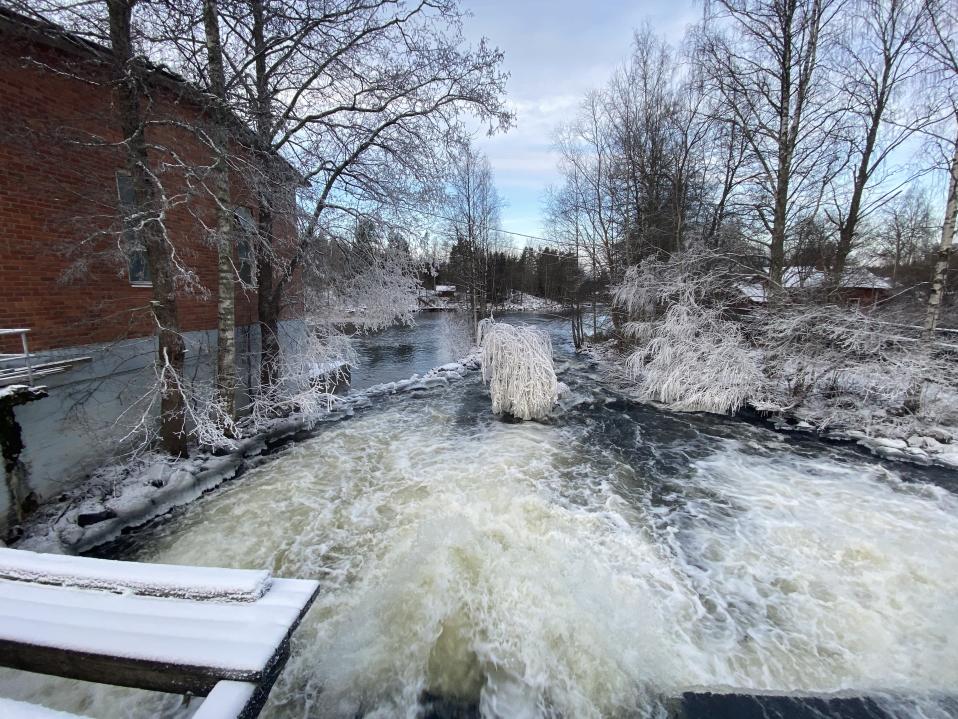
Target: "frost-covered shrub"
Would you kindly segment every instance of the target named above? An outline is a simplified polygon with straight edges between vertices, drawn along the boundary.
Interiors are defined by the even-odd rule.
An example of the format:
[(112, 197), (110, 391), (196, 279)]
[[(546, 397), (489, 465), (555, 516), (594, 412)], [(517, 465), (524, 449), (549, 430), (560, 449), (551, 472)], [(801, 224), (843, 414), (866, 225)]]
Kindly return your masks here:
[(623, 334), (637, 346), (626, 361), (627, 377), (636, 382), (640, 397), (663, 402), (678, 410), (732, 413), (763, 392), (765, 381), (758, 354), (748, 341), (739, 324), (725, 316), (735, 297), (735, 275), (721, 257), (702, 252), (691, 252), (663, 260), (652, 258), (628, 269), (622, 282), (613, 289), (613, 301), (629, 320), (622, 327)]
[(558, 385), (553, 363), (551, 339), (547, 332), (534, 328), (495, 322), (489, 318), (479, 323), (477, 341), (482, 351), (482, 372), (484, 381), (489, 384), (493, 411), (497, 414), (506, 413), (525, 420), (545, 418), (558, 399)]
[(336, 385), (346, 380), (349, 369), (357, 364), (358, 358), (351, 343), (351, 337), (332, 323), (308, 325), (306, 334), (287, 344), (283, 351), (280, 380), (270, 387), (262, 388), (254, 396), (244, 427), (248, 433), (254, 434), (268, 427), (277, 416), (296, 414), (309, 426), (317, 415), (329, 409), (334, 401), (333, 390)]
[(731, 306), (741, 298), (736, 284), (744, 279), (742, 270), (721, 255), (699, 250), (691, 250), (664, 259), (650, 258), (627, 269), (621, 282), (612, 288), (612, 300), (616, 307), (625, 313), (629, 320), (648, 320), (658, 318), (673, 305), (723, 307)]
[(778, 308), (755, 318), (755, 340), (763, 352), (766, 373), (782, 407), (789, 407), (801, 404), (807, 417), (819, 426), (868, 424), (877, 420), (884, 424), (907, 424), (922, 418), (938, 422), (941, 410), (932, 399), (940, 394), (937, 388), (955, 387), (958, 383), (954, 356), (943, 353), (938, 346), (853, 308), (814, 305)]
[(438, 324), (439, 346), (442, 352), (451, 358), (460, 359), (467, 356), (473, 349), (474, 345), (471, 328), (471, 321), (465, 312), (442, 312)]
[(634, 336), (642, 338), (643, 344), (628, 357), (627, 368), (630, 378), (639, 381), (639, 392), (642, 397), (663, 402), (678, 410), (728, 413), (736, 411), (760, 391), (765, 381), (756, 351), (750, 347), (738, 325), (722, 318), (718, 310), (701, 308), (695, 305), (674, 303), (660, 320), (648, 323), (633, 323), (630, 327)]
[(707, 254), (693, 252), (664, 260), (651, 259), (629, 269), (612, 296), (629, 321), (622, 325), (623, 335), (635, 345), (624, 366), (628, 380), (636, 383), (639, 396), (664, 402), (677, 409), (732, 412), (745, 404), (770, 412), (793, 412), (821, 428), (830, 426), (859, 427), (882, 425), (884, 433), (906, 433), (923, 423), (950, 422), (954, 413), (947, 400), (958, 395), (958, 367), (953, 350), (938, 343), (928, 343), (906, 327), (895, 327), (855, 308), (806, 302), (789, 304), (784, 296), (772, 308), (746, 304), (736, 285), (746, 279), (733, 266)]

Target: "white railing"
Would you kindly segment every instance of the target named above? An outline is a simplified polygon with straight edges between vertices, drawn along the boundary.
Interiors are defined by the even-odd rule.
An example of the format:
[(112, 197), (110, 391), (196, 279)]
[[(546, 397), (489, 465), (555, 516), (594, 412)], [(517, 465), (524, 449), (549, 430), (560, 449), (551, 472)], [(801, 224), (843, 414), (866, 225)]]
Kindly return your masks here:
[(0, 338), (9, 336), (20, 335), (22, 352), (18, 353), (0, 353), (0, 387), (16, 384), (26, 384), (33, 386), (36, 380), (46, 376), (66, 372), (78, 364), (91, 361), (91, 357), (87, 356), (47, 361), (38, 361), (38, 357), (30, 352), (27, 337), (31, 329), (26, 328), (18, 328), (4, 329), (0, 328)]
[(32, 358), (29, 351), (27, 335), (31, 330), (27, 328), (13, 328), (9, 329), (0, 329), (0, 337), (19, 335), (21, 339), (22, 353), (16, 354), (8, 354), (0, 353), (0, 366), (9, 362), (23, 361), (23, 366), (8, 368), (0, 367), (0, 384), (7, 378), (22, 377), (24, 367), (28, 382), (32, 387), (34, 379)]

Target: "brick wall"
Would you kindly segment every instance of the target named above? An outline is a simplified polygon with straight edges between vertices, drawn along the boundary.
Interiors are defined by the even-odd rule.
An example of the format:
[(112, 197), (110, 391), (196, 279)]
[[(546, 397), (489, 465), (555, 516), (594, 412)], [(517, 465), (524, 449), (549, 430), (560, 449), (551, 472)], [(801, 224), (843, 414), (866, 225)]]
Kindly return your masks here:
[[(119, 246), (122, 229), (114, 175), (125, 168), (118, 127), (112, 111), (112, 93), (104, 65), (76, 50), (39, 44), (0, 30), (0, 327), (29, 327), (31, 349), (44, 350), (152, 335), (155, 328), (148, 309), (153, 290), (130, 284), (125, 256)], [(174, 127), (177, 122), (200, 128), (205, 122), (197, 107), (178, 92), (174, 82), (152, 86), (144, 102), (153, 123), (146, 134), (151, 147), (150, 160), (170, 201), (165, 224), (181, 266), (195, 276), (195, 286), (181, 290), (178, 297), (179, 317), (183, 331), (216, 328), (217, 259), (206, 230), (215, 226), (214, 206), (194, 170), (210, 163), (209, 153), (191, 130)], [(256, 321), (256, 297), (238, 288), (236, 317), (238, 326)], [(230, 178), (234, 204), (255, 208), (239, 176)], [(0, 351), (17, 351), (18, 338), (12, 338)], [(294, 292), (291, 310), (285, 316), (296, 316)], [(185, 173), (178, 163), (195, 169)]]

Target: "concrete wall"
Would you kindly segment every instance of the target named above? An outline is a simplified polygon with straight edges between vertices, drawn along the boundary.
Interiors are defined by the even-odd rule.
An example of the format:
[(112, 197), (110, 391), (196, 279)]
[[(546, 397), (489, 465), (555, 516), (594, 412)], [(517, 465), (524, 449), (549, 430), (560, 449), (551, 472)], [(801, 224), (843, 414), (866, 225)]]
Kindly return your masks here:
[[(32, 492), (41, 504), (78, 485), (95, 469), (112, 461), (128, 429), (142, 413), (147, 403), (142, 400), (154, 381), (155, 338), (143, 338), (106, 345), (91, 345), (39, 353), (35, 362), (90, 356), (92, 361), (79, 364), (69, 371), (43, 378), (39, 383), (49, 390), (46, 398), (15, 407), (15, 417), (20, 427), (24, 448), (20, 456), (25, 469), (25, 485), (20, 492)], [(248, 325), (237, 329), (238, 378), (242, 387), (237, 406), (245, 406), (249, 395), (249, 382), (257, 386), (259, 331), (257, 325)], [(187, 333), (187, 377), (208, 379), (215, 364), (216, 331)], [(9, 478), (0, 463), (0, 539), (16, 521)], [(302, 339), (306, 325), (297, 319), (281, 323), (282, 342), (287, 348)]]

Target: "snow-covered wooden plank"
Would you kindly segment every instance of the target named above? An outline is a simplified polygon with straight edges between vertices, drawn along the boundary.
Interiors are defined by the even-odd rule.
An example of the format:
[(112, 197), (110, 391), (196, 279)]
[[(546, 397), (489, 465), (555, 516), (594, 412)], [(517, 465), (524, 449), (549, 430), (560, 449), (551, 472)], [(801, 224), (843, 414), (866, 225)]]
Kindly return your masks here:
[[(0, 697), (0, 717), (7, 719), (82, 719), (82, 715), (73, 714), (29, 703)], [(211, 714), (209, 719), (213, 719)]]
[(102, 590), (151, 596), (204, 600), (251, 602), (261, 598), (270, 586), (271, 577), (268, 571), (228, 569), (127, 562), (52, 554), (45, 554), (0, 547), (0, 579), (6, 579), (70, 587)]
[(258, 683), (269, 681), (288, 656), (288, 638), (319, 591), (317, 581), (275, 578), (268, 592), (256, 602), (220, 602), (162, 598), (31, 583), (0, 579), (0, 665), (89, 681), (181, 693), (207, 694), (220, 679)]
[(247, 713), (248, 709), (254, 702), (254, 696), (258, 688), (257, 685), (245, 682), (227, 681), (219, 681), (203, 701), (200, 707), (193, 716), (193, 719), (224, 719), (240, 717)]

